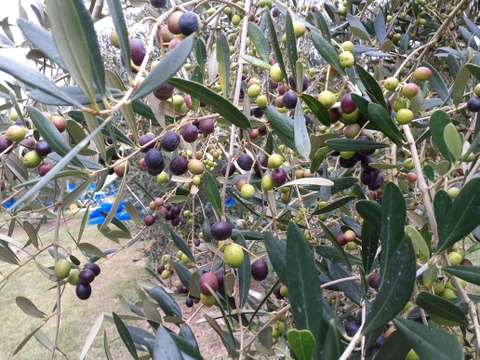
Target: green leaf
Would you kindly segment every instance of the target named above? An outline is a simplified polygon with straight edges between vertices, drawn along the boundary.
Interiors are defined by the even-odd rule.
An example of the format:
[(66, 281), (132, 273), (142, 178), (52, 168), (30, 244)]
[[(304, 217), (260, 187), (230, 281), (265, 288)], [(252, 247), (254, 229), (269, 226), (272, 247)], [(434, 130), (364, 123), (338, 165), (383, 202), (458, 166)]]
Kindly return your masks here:
[(104, 317), (103, 313), (98, 316), (98, 317), (88, 335), (80, 355), (80, 359), (85, 359), (86, 355), (97, 335), (102, 325)]
[(425, 291), (423, 291), (416, 297), (416, 305), (422, 308), (429, 314), (432, 316), (439, 317), (449, 321), (453, 321), (458, 325), (468, 326), (469, 322), (466, 316), (460, 308), (456, 306), (450, 301)]
[[(250, 258), (247, 252), (244, 250), (244, 258), (242, 263), (238, 269), (239, 292), (240, 308), (243, 308), (247, 299), (250, 288), (251, 278), (251, 269)], [(239, 233), (234, 241), (243, 247), (243, 248), (248, 249), (248, 246), (246, 242), (244, 237)]]
[(412, 347), (406, 346), (406, 340), (400, 331), (395, 331), (387, 338), (386, 338), (375, 357), (376, 360), (385, 359), (393, 359), (404, 360)]
[(230, 67), (230, 47), (226, 37), (222, 32), (217, 38), (215, 52), (216, 50), (216, 58), (218, 65), (218, 70), (219, 82), (222, 89), (222, 96), (228, 99), (229, 93)]
[(331, 150), (327, 147), (321, 147), (316, 151), (314, 155), (310, 166), (310, 170), (312, 173), (316, 172), (325, 158), (326, 154)]
[(332, 244), (335, 249), (340, 257), (347, 266), (350, 270), (351, 269), (351, 265), (348, 257), (344, 251), (343, 248), (338, 241), (331, 231), (328, 228), (322, 221), (319, 221), (319, 225), (322, 227), (324, 235)]
[(438, 247), (435, 252), (437, 254), (441, 253), (441, 252), (466, 236), (477, 227), (480, 223), (480, 178), (476, 177), (465, 185), (453, 203), (447, 214), (441, 235), (439, 233), (439, 240)]
[(190, 283), (190, 279), (192, 278), (192, 274), (188, 268), (179, 261), (175, 261), (174, 264), (174, 268), (181, 282), (185, 287), (186, 288), (188, 288)]
[(328, 147), (333, 150), (342, 151), (367, 151), (374, 150), (390, 146), (388, 144), (380, 143), (375, 141), (354, 139), (346, 138), (337, 138), (335, 139), (329, 139), (325, 142)]
[(267, 106), (264, 110), (264, 114), (267, 119), (272, 126), (274, 132), (286, 146), (293, 150), (295, 150), (294, 138), (293, 133), (294, 133), (293, 126), (291, 118), (283, 114), (281, 114), (272, 106)]
[[(134, 139), (138, 139), (138, 128), (135, 115), (133, 108), (132, 103), (126, 103), (119, 109), (124, 117), (127, 124), (128, 128), (134, 134)], [(105, 73), (108, 86), (118, 89), (122, 91), (126, 91), (125, 86), (118, 74), (108, 69), (106, 69)], [(115, 132), (119, 131), (123, 134), (121, 130), (116, 127), (113, 127)]]
[[(332, 261), (338, 262), (345, 263), (345, 265), (348, 265), (344, 260), (335, 247), (324, 245), (319, 245), (315, 247), (315, 250), (319, 255)], [(345, 254), (349, 260), (350, 263), (354, 265), (361, 265), (362, 261), (356, 257), (348, 253), (345, 253)]]
[(267, 251), (270, 261), (276, 273), (280, 279), (284, 284), (288, 286), (287, 272), (286, 253), (287, 251), (285, 242), (282, 241), (276, 238), (268, 231), (265, 235), (265, 247)]
[(37, 332), (38, 331), (46, 324), (44, 322), (43, 324), (36, 328), (31, 328), (31, 332), (27, 335), (17, 347), (13, 353), (12, 356), (15, 356)]
[(388, 163), (378, 162), (376, 163), (369, 163), (369, 166), (375, 169), (385, 170), (392, 169), (400, 168), (404, 165), (402, 164), (394, 164)]
[(316, 342), (314, 337), (311, 331), (307, 330), (290, 329), (287, 334), (288, 345), (292, 350), (298, 360), (310, 360), (314, 358), (314, 353)]
[(462, 139), (459, 134), (454, 125), (451, 123), (445, 126), (444, 131), (444, 140), (446, 144), (448, 149), (452, 155), (455, 159), (459, 159), (462, 152), (463, 143)]
[(432, 137), (438, 149), (445, 159), (451, 163), (454, 163), (456, 159), (455, 158), (450, 151), (446, 142), (445, 143), (444, 131), (445, 127), (449, 124), (451, 124), (451, 120), (447, 113), (442, 110), (436, 110), (430, 118), (430, 129)]
[(194, 47), (194, 53), (199, 67), (202, 71), (205, 67), (207, 59), (206, 47), (204, 42), (202, 38), (200, 37), (196, 39)]
[(40, 318), (45, 318), (46, 314), (38, 309), (32, 301), (27, 298), (19, 296), (20, 297), (16, 297), (16, 303), (19, 308), (26, 314), (33, 317)]
[(121, 56), (124, 61), (124, 65), (127, 71), (127, 74), (130, 75), (131, 71), (131, 61), (129, 40), (129, 36), (122, 7), (122, 3), (117, 0), (106, 0), (110, 16), (111, 16), (120, 47)]
[[(99, 122), (97, 117), (85, 111), (83, 113), (85, 121), (86, 122), (88, 131), (91, 133), (99, 126)], [(106, 151), (105, 146), (105, 142), (103, 137), (101, 133), (97, 133), (94, 137), (93, 139), (95, 143), (97, 149), (103, 159), (107, 159)]]
[(53, 61), (63, 69), (66, 70), (65, 64), (63, 62), (59, 54), (54, 41), (51, 33), (33, 22), (21, 18), (17, 19), (17, 23), (22, 32), (25, 37), (47, 57)]
[(240, 57), (251, 64), (255, 66), (257, 66), (264, 69), (269, 70), (271, 69), (271, 65), (268, 63), (249, 55), (245, 54), (241, 54)]
[(246, 116), (236, 107), (229, 101), (218, 94), (198, 83), (178, 78), (172, 78), (167, 82), (180, 90), (197, 98), (202, 102), (214, 109), (229, 122), (244, 130), (249, 130), (251, 126), (250, 122)]
[(370, 39), (367, 31), (364, 25), (357, 18), (350, 14), (347, 14), (347, 20), (350, 26), (350, 29), (353, 34), (370, 43)]
[(205, 172), (204, 177), (204, 184), (205, 192), (207, 199), (216, 213), (220, 216), (222, 216), (222, 206), (221, 197), (216, 180), (209, 172)]
[[(313, 255), (302, 233), (298, 227), (294, 222), (290, 222), (288, 226), (287, 235), (287, 242), (286, 246), (287, 254), (286, 258), (289, 298), (296, 328), (300, 330), (307, 329), (313, 334), (314, 339), (319, 339), (321, 329), (322, 309), (320, 283), (318, 275), (319, 271), (315, 263)], [(314, 351), (314, 360), (318, 357), (318, 351)]]
[(339, 198), (330, 203), (326, 206), (318, 209), (313, 212), (312, 215), (318, 215), (323, 213), (327, 213), (341, 207), (345, 205), (357, 197), (353, 196), (345, 196), (340, 198)]
[[(422, 62), (421, 65), (426, 67), (430, 69), (432, 71), (432, 75), (429, 81), (432, 87), (443, 101), (447, 101), (450, 97), (450, 93), (445, 83), (444, 78), (438, 71), (435, 67), (426, 62)], [(467, 67), (468, 69), (468, 64)]]
[[(27, 94), (31, 99), (42, 103), (47, 105), (60, 106), (67, 106), (71, 105), (71, 102), (66, 100), (61, 100), (57, 94), (51, 95), (38, 89), (31, 91)], [(63, 86), (61, 87), (57, 87), (57, 92), (61, 92), (66, 94), (75, 101), (78, 107), (84, 107), (81, 105), (89, 105), (92, 101), (85, 95), (83, 93), (80, 87), (76, 86)], [(110, 95), (114, 98), (122, 98), (125, 93), (116, 89), (109, 89)], [(95, 102), (102, 102), (102, 95), (98, 93), (95, 93)]]
[[(286, 15), (285, 31), (286, 37), (286, 45), (290, 68), (294, 79), (297, 79), (297, 74), (296, 65), (298, 58), (296, 41), (296, 37), (294, 32), (293, 23), (290, 13), (287, 10)], [(303, 82), (301, 83), (296, 83), (296, 87), (297, 87), (296, 91), (299, 92), (301, 91)]]
[[(130, 138), (120, 129), (116, 126), (112, 126), (111, 129), (113, 129), (113, 134), (110, 130), (105, 128), (100, 131), (107, 136), (113, 135), (117, 139), (116, 140), (121, 142), (132, 147), (136, 147), (136, 144), (130, 140)], [(67, 114), (78, 123), (83, 125), (87, 125), (86, 120), (82, 111), (71, 111)], [(99, 124), (104, 124), (105, 120), (97, 116), (96, 118)], [(67, 123), (67, 131), (68, 129), (68, 121)], [(137, 127), (136, 122), (135, 125)]]
[(385, 24), (385, 17), (383, 13), (383, 11), (379, 11), (376, 17), (375, 16), (374, 26), (375, 34), (380, 45), (384, 43), (387, 38), (387, 30)]
[(430, 257), (430, 251), (428, 246), (425, 241), (421, 235), (413, 226), (407, 224), (406, 229), (406, 233), (410, 238), (415, 246), (417, 246), (421, 253), (423, 253), (427, 259), (427, 261)]
[(388, 113), (383, 107), (378, 104), (372, 103), (368, 103), (368, 111), (370, 118), (371, 123), (373, 124), (394, 142), (397, 146), (402, 147), (405, 140), (403, 136), (400, 132)]
[(452, 95), (453, 104), (457, 107), (463, 101), (464, 97), (464, 91), (467, 84), (470, 78), (470, 73), (469, 69), (465, 66), (463, 66), (455, 79), (452, 89)]
[[(68, 154), (71, 150), (71, 148), (64, 138), (60, 133), (53, 123), (44, 115), (37, 109), (31, 106), (27, 106), (27, 110), (30, 117), (33, 123), (40, 134), (48, 143), (52, 149), (54, 151), (63, 157)], [(78, 158), (74, 157), (72, 162), (78, 166), (83, 167), (83, 164)]]
[(265, 12), (266, 16), (269, 35), (270, 42), (272, 46), (274, 53), (276, 59), (282, 73), (284, 79), (289, 79), (286, 71), (284, 62), (282, 52), (279, 45), (275, 27), (274, 22), (272, 16), (269, 11)]
[(95, 93), (93, 83), (93, 76), (90, 55), (89, 43), (87, 41), (77, 9), (74, 2), (80, 0), (66, 0), (62, 1), (50, 0), (46, 0), (46, 4), (49, 12), (49, 19), (51, 26), (54, 40), (61, 57), (71, 76), (82, 90), (84, 94), (86, 94), (93, 104), (95, 103)]
[(183, 65), (192, 51), (194, 43), (194, 36), (192, 35), (184, 39), (184, 40), (165, 56), (161, 59), (160, 63), (150, 72), (133, 94), (130, 101), (133, 101), (139, 99), (153, 92), (170, 79)]
[(193, 255), (184, 239), (177, 233), (172, 229), (170, 229), (170, 232), (172, 239), (177, 247), (193, 262), (195, 263), (196, 261), (195, 257)]
[[(394, 182), (388, 182), (384, 189), (384, 194), (382, 202), (382, 208), (381, 223), (380, 238), (382, 242), (382, 250), (380, 259), (382, 266), (382, 271), (392, 268), (397, 262), (398, 256), (396, 255), (398, 247), (405, 235), (406, 209), (405, 199), (399, 187)], [(382, 275), (382, 284), (386, 280)], [(384, 275), (385, 271), (381, 273)]]
[(329, 325), (327, 334), (323, 348), (322, 356), (322, 360), (328, 360), (339, 359), (343, 351), (337, 331), (333, 320), (329, 321)]
[(380, 86), (373, 76), (358, 63), (355, 67), (360, 80), (364, 86), (367, 93), (370, 97), (372, 101), (382, 106), (385, 111), (388, 110), (382, 90)]
[(315, 14), (315, 18), (316, 26), (321, 32), (323, 36), (328, 42), (329, 43), (331, 42), (330, 33), (330, 29), (321, 11), (316, 11)]
[(307, 94), (303, 94), (302, 93), (301, 98), (312, 112), (315, 116), (322, 124), (326, 126), (330, 126), (331, 122), (330, 116), (327, 108), (315, 98), (312, 96)]
[(90, 56), (93, 78), (96, 88), (104, 98), (106, 93), (105, 82), (105, 72), (104, 61), (101, 54), (97, 35), (92, 17), (90, 13), (85, 6), (83, 1), (77, 0), (72, 1), (79, 16), (79, 19), (84, 31), (88, 47), (90, 51)]
[(480, 81), (480, 66), (473, 64), (466, 64), (467, 69), (468, 69), (473, 76), (479, 81)]
[(345, 70), (341, 64), (340, 65), (339, 55), (330, 43), (323, 37), (319, 34), (315, 32), (311, 32), (311, 37), (314, 45), (316, 49), (326, 62), (330, 64), (340, 75), (346, 75)]
[(307, 158), (309, 157), (311, 150), (311, 144), (306, 125), (305, 116), (304, 118), (302, 107), (300, 103), (301, 102), (297, 102), (295, 109), (294, 116), (294, 132), (295, 146), (298, 152), (302, 157)]
[(107, 256), (99, 249), (99, 248), (92, 244), (88, 243), (80, 243), (79, 245), (78, 243), (78, 248), (86, 255), (90, 257), (91, 256), (92, 256), (103, 258)]
[(254, 45), (257, 51), (262, 58), (264, 62), (268, 64), (269, 61), (270, 49), (264, 33), (254, 22), (248, 22), (248, 28), (247, 26), (248, 36)]
[(67, 103), (81, 108), (83, 106), (76, 99), (63, 91), (61, 87), (56, 86), (51, 80), (41, 73), (27, 66), (0, 55), (0, 70), (10, 75), (19, 81), (20, 81), (33, 88), (39, 89), (48, 94)]
[(157, 286), (147, 291), (149, 292), (147, 293), (156, 301), (167, 316), (175, 316), (182, 320), (182, 312), (179, 306), (173, 298), (168, 294), (164, 288), (160, 286)]
[(457, 265), (455, 266), (443, 266), (442, 268), (443, 270), (468, 282), (476, 285), (480, 285), (480, 266)]
[(464, 352), (458, 340), (452, 335), (440, 329), (425, 326), (417, 322), (404, 319), (400, 317), (396, 317), (393, 321), (398, 331), (401, 332), (407, 341), (408, 345), (410, 345), (421, 359), (432, 360), (441, 360), (464, 359)]
[(160, 326), (157, 331), (153, 348), (153, 360), (174, 360), (183, 358), (177, 345), (174, 341), (172, 336), (166, 329), (164, 326)]
[(405, 237), (391, 255), (397, 260), (382, 265), (382, 275), (383, 279), (376, 297), (372, 304), (370, 312), (367, 317), (362, 333), (365, 335), (371, 334), (370, 338), (374, 341), (386, 324), (394, 318), (403, 308), (409, 300), (414, 287), (416, 272), (416, 259), (413, 247), (411, 241), (408, 237)]
[(361, 231), (362, 245), (362, 256), (364, 271), (369, 274), (374, 261), (378, 247), (378, 241), (380, 237), (381, 219), (381, 214), (382, 210), (380, 205), (375, 202), (367, 200), (359, 200), (356, 205), (356, 210), (364, 220)]
[(135, 344), (127, 328), (119, 316), (114, 312), (112, 312), (112, 315), (118, 332), (123, 342), (134, 359), (139, 360), (138, 355), (136, 349)]

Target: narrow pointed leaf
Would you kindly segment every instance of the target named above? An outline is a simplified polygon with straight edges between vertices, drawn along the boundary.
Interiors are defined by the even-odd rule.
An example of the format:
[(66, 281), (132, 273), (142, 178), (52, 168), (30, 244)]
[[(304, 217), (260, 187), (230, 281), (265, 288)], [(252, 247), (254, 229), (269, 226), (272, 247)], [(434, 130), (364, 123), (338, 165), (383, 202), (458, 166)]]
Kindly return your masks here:
[(347, 265), (348, 269), (351, 270), (351, 265), (348, 257), (340, 244), (334, 235), (322, 221), (319, 221), (319, 225), (322, 227), (324, 235), (332, 244), (335, 249), (337, 250), (338, 254), (346, 265)]
[(135, 346), (135, 344), (126, 326), (121, 319), (117, 314), (113, 312), (112, 315), (118, 332), (127, 349), (134, 359), (137, 360), (139, 359), (138, 356)]
[(450, 97), (450, 93), (445, 82), (443, 77), (438, 71), (435, 67), (426, 62), (422, 62), (421, 65), (427, 67), (432, 71), (432, 75), (429, 81), (432, 87), (443, 101), (447, 101)]
[(218, 68), (219, 82), (222, 89), (222, 96), (228, 99), (229, 93), (230, 67), (230, 47), (227, 40), (226, 36), (222, 33), (217, 39), (215, 51), (218, 64)]
[[(287, 257), (286, 262), (289, 293), (289, 298), (296, 328), (300, 330), (305, 329), (309, 330), (313, 335), (314, 339), (319, 339), (321, 329), (322, 309), (320, 283), (318, 275), (319, 271), (314, 261), (313, 254), (308, 246), (304, 236), (298, 227), (294, 222), (290, 222), (288, 226), (287, 237)], [(318, 358), (318, 351), (314, 351), (314, 359)], [(315, 348), (318, 349), (318, 343)]]
[(191, 81), (178, 78), (172, 78), (167, 82), (181, 91), (185, 92), (198, 99), (215, 110), (229, 122), (245, 130), (249, 130), (251, 126), (250, 122), (246, 116), (236, 107), (229, 101), (218, 94), (198, 83)]
[(380, 348), (374, 359), (376, 360), (389, 359), (397, 359), (401, 360), (405, 359), (411, 347), (406, 346), (406, 339), (400, 331), (394, 331), (384, 342)]
[(117, 0), (106, 0), (110, 16), (111, 16), (120, 47), (121, 55), (124, 61), (125, 67), (129, 76), (131, 72), (130, 60), (131, 62), (129, 39), (129, 37), (121, 2)]
[[(294, 32), (293, 23), (290, 13), (287, 10), (286, 17), (285, 29), (286, 37), (286, 45), (289, 61), (290, 69), (292, 73), (294, 79), (297, 79), (297, 74), (296, 65), (298, 58), (296, 41), (296, 37)], [(297, 84), (297, 91), (301, 90), (302, 84)]]
[(430, 360), (439, 360), (464, 359), (464, 352), (458, 340), (452, 335), (440, 329), (425, 326), (417, 322), (404, 319), (400, 317), (396, 317), (393, 321), (398, 331), (402, 333), (408, 344), (417, 354), (421, 359)]
[(272, 264), (273, 268), (282, 282), (288, 286), (286, 258), (286, 253), (287, 251), (285, 242), (282, 241), (276, 238), (268, 231), (265, 235), (265, 245), (270, 261)]
[(182, 312), (179, 306), (175, 300), (168, 294), (164, 288), (160, 286), (156, 286), (148, 291), (148, 294), (156, 301), (167, 316), (175, 316), (181, 319), (182, 317)]
[(272, 106), (267, 106), (264, 110), (265, 116), (269, 122), (272, 126), (275, 133), (285, 145), (289, 147), (290, 149), (295, 150), (295, 146), (293, 132), (293, 127), (292, 123), (291, 118), (283, 114), (281, 114)]
[(480, 285), (480, 266), (456, 265), (458, 266), (446, 266), (442, 267), (443, 270), (468, 282), (476, 285)]
[(381, 105), (373, 103), (369, 103), (368, 108), (368, 113), (370, 117), (370, 121), (380, 130), (392, 140), (397, 146), (402, 147), (405, 140), (403, 136), (400, 132), (388, 113)]
[(330, 35), (330, 30), (326, 20), (321, 11), (316, 11), (315, 14), (316, 27), (320, 30), (324, 38), (330, 43), (331, 40)]
[(410, 238), (415, 246), (417, 246), (421, 253), (423, 253), (427, 259), (427, 261), (430, 257), (430, 251), (428, 246), (425, 241), (421, 235), (413, 226), (407, 224), (406, 229), (406, 233)]
[(365, 27), (360, 20), (359, 20), (354, 16), (350, 14), (347, 14), (347, 20), (350, 25), (350, 29), (352, 33), (366, 41), (369, 42), (370, 40), (368, 33)]
[(157, 89), (171, 78), (181, 68), (193, 49), (194, 41), (194, 36), (192, 35), (185, 39), (170, 52), (166, 56), (162, 58), (159, 64), (151, 71), (133, 94), (131, 100), (133, 101), (141, 98), (149, 94)]
[(264, 62), (268, 63), (269, 61), (270, 49), (264, 33), (254, 22), (248, 22), (248, 35), (253, 44), (254, 44), (257, 51), (262, 58)]
[(364, 69), (361, 65), (357, 64), (355, 67), (358, 75), (362, 83), (365, 87), (366, 92), (370, 96), (371, 100), (380, 105), (387, 111), (387, 107), (383, 93), (378, 83), (368, 71)]
[(460, 192), (448, 212), (443, 228), (443, 232), (439, 239), (438, 247), (435, 252), (437, 254), (449, 247), (466, 236), (477, 227), (480, 223), (480, 178), (476, 177), (466, 184)]
[(166, 329), (164, 326), (160, 326), (157, 330), (157, 335), (156, 333), (155, 340), (153, 350), (153, 360), (172, 360), (183, 359), (183, 358), (178, 347), (175, 343), (172, 336)]
[(101, 54), (97, 35), (91, 15), (85, 6), (83, 1), (79, 0), (74, 0), (73, 2), (79, 17), (79, 19), (84, 31), (90, 55), (93, 79), (97, 89), (103, 97), (106, 92), (105, 83), (105, 72), (104, 61)]
[(209, 172), (205, 172), (204, 176), (205, 188), (205, 192), (207, 199), (216, 213), (220, 216), (222, 216), (222, 208), (221, 197), (216, 180), (214, 178)]
[(251, 64), (255, 66), (257, 66), (264, 69), (269, 70), (271, 69), (271, 65), (269, 63), (252, 56), (245, 54), (241, 54), (240, 57)]
[(27, 66), (0, 55), (0, 70), (10, 75), (16, 79), (30, 86), (41, 90), (46, 93), (67, 103), (81, 108), (82, 106), (76, 99), (63, 91), (61, 87), (56, 86), (51, 80), (41, 73)]
[(46, 0), (54, 40), (61, 57), (71, 76), (82, 90), (84, 94), (88, 96), (92, 103), (95, 103), (95, 96), (93, 82), (92, 66), (91, 66), (89, 45), (86, 38), (79, 15), (73, 1), (80, 1), (78, 0), (68, 0), (62, 1), (50, 0)]
[(25, 37), (47, 57), (53, 61), (63, 69), (66, 70), (65, 64), (63, 62), (59, 54), (51, 33), (41, 27), (33, 22), (23, 19), (18, 19), (17, 23), (22, 32)]
[(329, 212), (341, 207), (345, 205), (357, 197), (353, 196), (346, 196), (334, 200), (334, 201), (328, 204), (327, 206), (320, 208), (312, 213), (312, 215), (318, 215), (320, 214)]
[[(53, 123), (44, 115), (37, 109), (28, 105), (27, 110), (29, 115), (36, 128), (40, 134), (48, 143), (52, 149), (54, 151), (61, 156), (64, 156), (70, 152), (71, 148), (65, 139), (60, 133)], [(77, 165), (83, 167), (83, 165), (81, 161), (75, 157), (72, 161)]]
[(364, 140), (345, 138), (338, 138), (334, 139), (329, 139), (325, 142), (328, 147), (333, 150), (342, 151), (367, 151), (384, 148), (390, 146), (387, 144), (381, 143), (374, 141)]
[(304, 158), (308, 158), (311, 150), (311, 144), (306, 125), (306, 123), (301, 104), (298, 102), (295, 108), (294, 119), (294, 132), (295, 146), (299, 154)]
[(339, 359), (343, 351), (334, 321), (330, 320), (328, 330), (323, 349), (322, 356), (322, 360), (326, 360)]
[(32, 328), (32, 330), (22, 341), (17, 347), (13, 353), (12, 356), (15, 356), (35, 334), (38, 331), (43, 327), (45, 323), (43, 323), (43, 324), (36, 328)]
[(384, 190), (384, 195), (382, 203), (382, 212), (380, 238), (382, 242), (381, 262), (382, 266), (382, 284), (385, 279), (383, 270), (389, 269), (397, 262), (395, 254), (397, 253), (397, 248), (404, 238), (406, 217), (406, 205), (404, 197), (399, 187), (393, 182), (386, 183)]
[(313, 158), (310, 167), (310, 171), (313, 173), (317, 171), (317, 170), (320, 166), (325, 158), (325, 157), (329, 151), (328, 147), (325, 146), (318, 149), (313, 156)]
[[(242, 263), (238, 269), (239, 292), (240, 308), (243, 308), (247, 299), (250, 288), (251, 278), (251, 267), (249, 254), (244, 250), (244, 258)], [(247, 244), (244, 237), (239, 233), (236, 238), (235, 242), (242, 246), (244, 248), (248, 248)]]
[[(126, 103), (119, 109), (124, 117), (127, 124), (128, 128), (134, 135), (134, 139), (138, 139), (138, 128), (134, 111), (133, 112), (133, 107), (131, 103)], [(118, 89), (122, 91), (126, 91), (125, 86), (118, 74), (108, 69), (105, 70), (106, 81), (109, 87)], [(114, 129), (118, 129), (115, 126)]]
[(327, 108), (315, 98), (312, 96), (307, 94), (303, 94), (302, 93), (301, 98), (309, 108), (315, 116), (322, 124), (326, 126), (330, 126), (331, 122), (329, 113)]
[(312, 32), (311, 37), (314, 45), (316, 49), (325, 61), (331, 65), (339, 74), (344, 75), (346, 74), (344, 69), (340, 62), (338, 54), (331, 44), (326, 39), (316, 32)]
[(102, 314), (98, 316), (98, 317), (88, 335), (79, 358), (83, 360), (87, 354), (87, 353), (96, 337), (102, 325), (104, 316), (103, 314)]
[(33, 317), (40, 318), (45, 318), (46, 314), (38, 309), (32, 301), (27, 298), (23, 297), (17, 297), (16, 299), (16, 303), (19, 308), (26, 314)]
[(415, 282), (416, 268), (416, 259), (413, 247), (409, 238), (405, 237), (391, 255), (396, 259), (402, 259), (402, 261), (391, 262), (382, 267), (383, 280), (381, 284), (377, 295), (372, 304), (370, 312), (367, 317), (362, 333), (363, 335), (371, 334), (376, 338), (383, 329), (384, 326), (398, 314), (409, 300)]
[(375, 34), (377, 38), (380, 45), (384, 43), (387, 37), (387, 30), (385, 24), (385, 18), (383, 12), (384, 11), (379, 11), (376, 17), (375, 18), (374, 24)]
[(470, 77), (470, 73), (469, 69), (465, 66), (463, 66), (455, 79), (452, 89), (452, 96), (453, 104), (457, 107), (463, 101), (464, 97), (464, 91)]
[(447, 113), (442, 110), (436, 110), (430, 118), (430, 129), (432, 137), (438, 149), (445, 159), (453, 164), (456, 160), (450, 151), (444, 137), (444, 130), (447, 125), (451, 124), (451, 120)]
[(297, 360), (310, 360), (314, 358), (314, 353), (316, 342), (311, 331), (307, 330), (302, 330), (292, 329), (287, 332), (287, 338), (289, 346), (293, 351), (295, 355)]
[(177, 247), (186, 255), (187, 255), (189, 259), (193, 262), (197, 262), (195, 258), (191, 252), (187, 244), (183, 238), (177, 233), (172, 229), (171, 228), (170, 232), (172, 239)]
[[(99, 126), (99, 122), (97, 117), (85, 111), (83, 113), (86, 124), (89, 132), (91, 133)], [(101, 133), (97, 133), (97, 134), (93, 139), (95, 143), (97, 149), (99, 153), (102, 157), (103, 159), (107, 159), (106, 151), (105, 146), (105, 142), (103, 137)]]
[(456, 306), (450, 301), (438, 296), (425, 291), (423, 291), (417, 296), (416, 303), (417, 305), (425, 310), (429, 315), (440, 317), (446, 320), (453, 321), (459, 325), (468, 326), (469, 322), (466, 316), (460, 308)]
[(380, 227), (374, 227), (369, 221), (364, 221), (362, 225), (361, 235), (362, 241), (362, 254), (363, 266), (365, 273), (370, 273), (372, 266), (374, 262), (378, 247), (378, 244), (380, 236)]

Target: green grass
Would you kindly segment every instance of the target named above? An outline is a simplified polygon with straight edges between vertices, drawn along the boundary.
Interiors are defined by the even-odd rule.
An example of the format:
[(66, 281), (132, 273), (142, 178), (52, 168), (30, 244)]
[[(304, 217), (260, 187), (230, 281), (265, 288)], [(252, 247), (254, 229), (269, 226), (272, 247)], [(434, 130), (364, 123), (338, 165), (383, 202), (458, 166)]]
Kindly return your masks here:
[[(141, 250), (142, 243), (138, 243), (131, 247), (124, 249), (108, 260), (103, 259), (98, 262), (102, 271), (92, 284), (92, 296), (86, 302), (76, 298), (74, 286), (67, 285), (62, 297), (61, 310), (61, 330), (59, 338), (59, 348), (67, 354), (68, 358), (78, 359), (88, 335), (98, 316), (105, 312), (125, 313), (122, 308), (118, 299), (120, 295), (132, 301), (138, 300), (133, 287), (138, 279), (149, 279), (144, 269), (143, 263), (144, 256)], [(33, 262), (30, 262), (15, 273), (0, 291), (0, 336), (2, 345), (0, 347), (0, 359), (9, 359), (17, 347), (33, 328), (40, 326), (45, 321), (27, 315), (17, 307), (14, 299), (18, 296), (27, 297), (41, 310), (49, 316), (53, 313), (56, 300), (56, 292), (55, 283), (42, 276)], [(105, 358), (103, 347), (103, 334), (104, 328), (110, 343), (110, 348), (114, 359), (130, 359), (131, 357), (118, 336), (114, 325), (104, 320), (102, 328), (87, 355), (87, 359), (98, 359)], [(48, 359), (50, 352), (33, 337), (13, 359)], [(93, 244), (101, 249), (118, 247), (115, 243), (103, 237), (95, 226), (87, 225), (82, 240)], [(84, 263), (86, 259), (76, 248), (63, 225), (60, 232), (61, 246), (73, 248), (73, 254)], [(54, 315), (41, 329), (52, 342), (55, 326)], [(38, 262), (45, 266), (51, 266), (55, 263), (49, 253), (45, 252), (37, 257)], [(67, 222), (70, 233), (74, 236), (78, 234), (81, 217)], [(25, 244), (28, 237), (20, 226), (11, 237)], [(17, 266), (0, 263), (0, 279), (13, 270)], [(48, 224), (42, 226), (40, 233), (53, 228), (55, 222), (51, 219)], [(45, 244), (49, 243), (54, 235), (52, 230), (42, 238)], [(20, 259), (25, 260), (25, 254), (19, 253)], [(34, 253), (35, 249), (30, 246), (27, 251)], [(64, 357), (57, 353), (57, 360)]]

